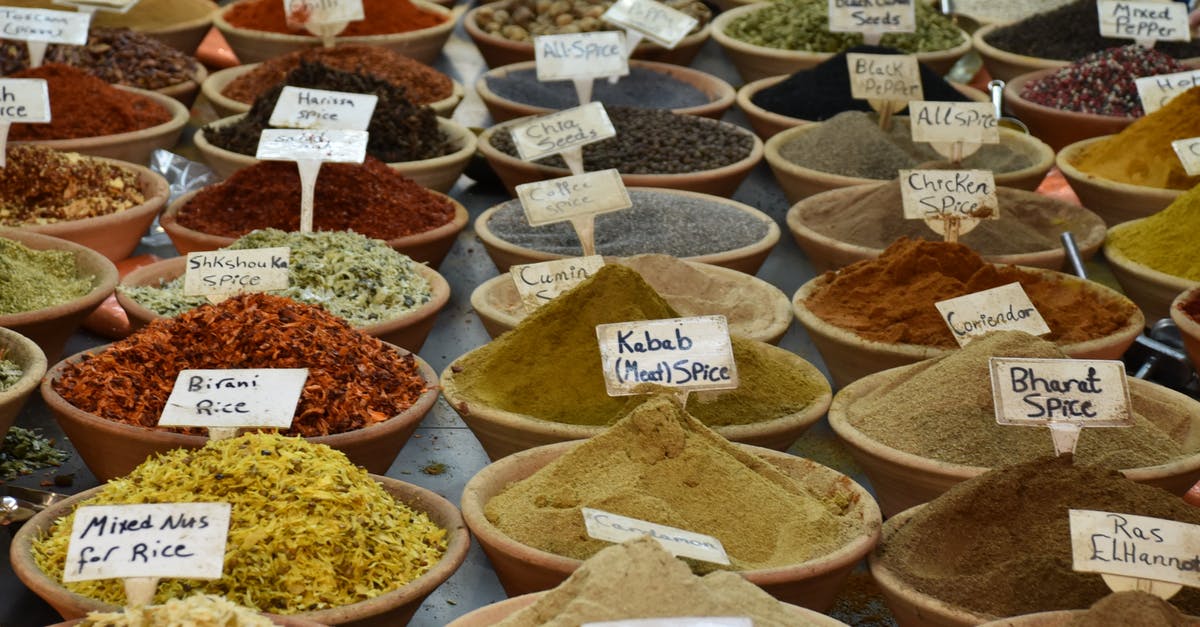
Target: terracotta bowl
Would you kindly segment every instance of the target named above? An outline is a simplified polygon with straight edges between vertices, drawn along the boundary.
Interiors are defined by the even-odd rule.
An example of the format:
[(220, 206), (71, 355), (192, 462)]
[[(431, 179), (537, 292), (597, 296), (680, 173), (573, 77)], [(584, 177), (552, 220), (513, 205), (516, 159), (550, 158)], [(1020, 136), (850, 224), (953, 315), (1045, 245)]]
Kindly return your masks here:
[(90, 313), (112, 294), (119, 278), (115, 265), (101, 254), (83, 246), (61, 239), (17, 229), (0, 229), (0, 237), (15, 240), (34, 250), (65, 250), (74, 253), (76, 266), (80, 276), (93, 276), (93, 290), (86, 295), (50, 308), (0, 316), (0, 326), (17, 332), (32, 340), (41, 348), (47, 359), (57, 359), (74, 331)]
[[(470, 428), (491, 460), (497, 460), (534, 447), (589, 438), (603, 432), (607, 427), (564, 424), (507, 411), (476, 402), (459, 386), (455, 370), (466, 355), (453, 361), (443, 372), (440, 380), (444, 398)], [(782, 451), (786, 451), (800, 435), (824, 416), (831, 400), (831, 392), (826, 390), (802, 411), (751, 424), (714, 427), (714, 431), (731, 441)], [(824, 377), (813, 365), (791, 352), (768, 344), (759, 344), (763, 357), (774, 361), (780, 370), (784, 368), (805, 371), (812, 378), (823, 381)]]
[[(465, 13), (462, 25), (482, 56), (487, 68), (496, 68), (520, 62), (535, 60), (535, 53), (532, 43), (511, 40), (487, 33), (477, 23), (478, 6)], [(634, 50), (632, 58), (684, 66), (690, 65), (708, 39), (711, 27), (710, 23), (700, 30), (685, 37), (672, 49), (667, 49), (647, 41), (640, 43)], [(501, 5), (500, 1), (490, 4)]]
[[(833, 325), (813, 314), (804, 303), (806, 298), (827, 281), (824, 275), (820, 275), (801, 286), (793, 298), (794, 313), (799, 322), (804, 326), (826, 365), (836, 388), (841, 388), (868, 375), (892, 368), (910, 364), (943, 354), (950, 349), (914, 344), (884, 343), (865, 339), (850, 331)], [(1138, 309), (1122, 328), (1107, 336), (1082, 342), (1060, 345), (1061, 349), (1075, 359), (1119, 359), (1145, 327), (1145, 319)], [(1129, 301), (1123, 295), (1098, 283), (1084, 281), (1089, 289), (1113, 301)], [(1039, 268), (1022, 267), (1027, 271), (1071, 282), (1083, 281), (1071, 275)]]
[[(713, 294), (712, 289), (726, 289), (721, 286), (705, 285), (683, 285), (667, 283), (664, 277), (648, 272), (641, 272), (644, 279), (684, 316), (699, 315), (726, 315), (732, 334), (771, 344), (778, 344), (790, 326), (793, 316), (788, 297), (776, 287), (751, 275), (709, 264), (686, 262), (692, 266), (717, 280), (736, 281), (743, 297), (738, 299), (739, 304), (726, 310), (714, 309), (699, 310), (691, 301), (696, 297), (703, 303), (705, 294)], [(494, 338), (516, 326), (527, 314), (511, 276), (505, 273), (483, 282), (471, 294), (471, 306), (479, 316), (490, 336)], [(630, 258), (609, 258), (606, 263), (618, 263), (639, 269), (639, 260), (637, 256)], [(740, 304), (750, 302), (758, 304), (753, 310), (741, 308)]]
[[(666, 192), (680, 195), (701, 196), (705, 199), (730, 205), (756, 217), (768, 225), (768, 231), (764, 239), (751, 245), (714, 254), (690, 257), (686, 260), (721, 266), (752, 275), (757, 272), (779, 239), (780, 231), (774, 220), (764, 213), (750, 206), (730, 199), (678, 190), (658, 190), (653, 191)], [(512, 265), (526, 264), (564, 258), (565, 256), (516, 245), (495, 235), (488, 226), (491, 216), (499, 210), (503, 203), (483, 212), (474, 222), (475, 231), (488, 254), (501, 273), (507, 272)]]
[(86, 138), (70, 139), (42, 140), (24, 142), (14, 141), (10, 143), (35, 143), (66, 152), (77, 152), (86, 155), (109, 158), (144, 165), (149, 163), (151, 153), (157, 149), (171, 150), (177, 144), (184, 126), (188, 122), (190, 114), (187, 108), (175, 98), (156, 92), (121, 86), (113, 86), (119, 89), (133, 92), (153, 100), (168, 110), (172, 116), (167, 122), (141, 130)]
[(139, 182), (139, 186), (145, 198), (144, 202), (119, 213), (42, 225), (25, 225), (16, 227), (22, 230), (60, 238), (95, 250), (113, 262), (121, 261), (131, 255), (169, 196), (168, 182), (162, 176), (145, 167), (135, 164), (100, 158), (99, 160), (134, 172)]
[[(162, 7), (154, 7), (147, 9), (143, 6), (135, 6), (125, 15), (103, 12), (99, 13), (100, 17), (94, 18), (92, 24), (97, 26), (130, 27), (158, 40), (188, 55), (193, 55), (212, 24), (212, 14), (218, 10), (218, 4), (211, 0), (167, 0), (159, 5), (170, 3), (174, 5), (173, 9), (178, 11), (180, 7), (188, 7), (189, 17), (169, 24), (156, 26), (151, 28), (130, 26), (142, 18), (151, 17), (150, 23), (160, 24), (164, 22), (161, 15), (153, 15)], [(35, 8), (55, 10), (74, 10), (49, 0), (6, 0), (6, 5), (27, 8)]]
[(1186, 190), (1165, 189), (1117, 182), (1084, 172), (1074, 165), (1085, 148), (1093, 143), (1108, 139), (1110, 135), (1085, 139), (1067, 146), (1057, 153), (1056, 164), (1083, 205), (1095, 212), (1111, 227), (1127, 221), (1145, 217), (1165, 208)]
[[(389, 343), (415, 351), (420, 350), (433, 327), (438, 312), (448, 303), (450, 292), (449, 283), (435, 270), (418, 263), (415, 270), (430, 282), (433, 295), (429, 302), (402, 316), (370, 326), (358, 327), (361, 331)], [(186, 257), (175, 257), (143, 266), (131, 272), (122, 279), (121, 285), (130, 286), (158, 285), (162, 282), (172, 280), (184, 274)], [(117, 299), (128, 315), (132, 331), (140, 329), (151, 321), (163, 317), (138, 303), (118, 290)]]
[[(872, 486), (879, 505), (885, 516), (893, 516), (911, 507), (931, 501), (959, 483), (987, 472), (991, 468), (945, 462), (903, 451), (881, 443), (864, 433), (850, 422), (854, 404), (880, 386), (887, 385), (903, 376), (908, 368), (902, 367), (872, 374), (857, 381), (839, 391), (829, 411), (829, 423), (838, 437), (865, 472)], [(1145, 415), (1152, 423), (1161, 421), (1181, 444), (1200, 444), (1200, 402), (1163, 386), (1131, 377), (1129, 383), (1132, 393), (1136, 396), (1187, 409), (1184, 416), (1191, 426), (1181, 434), (1170, 428), (1181, 416), (1159, 418), (1153, 415)], [(1200, 477), (1200, 450), (1164, 464), (1121, 470), (1130, 479), (1183, 495)]]
[[(439, 562), (423, 575), (406, 585), (372, 599), (337, 608), (294, 614), (283, 619), (304, 620), (323, 625), (344, 625), (354, 627), (381, 627), (407, 624), (428, 595), (449, 578), (465, 560), (470, 544), (469, 533), (457, 508), (450, 502), (431, 491), (384, 476), (371, 475), (389, 494), (413, 509), (425, 512), (432, 521), (448, 531), (446, 551)], [(114, 611), (117, 607), (69, 591), (59, 583), (42, 572), (32, 558), (32, 544), (37, 537), (49, 530), (53, 523), (96, 494), (103, 487), (97, 487), (71, 497), (46, 509), (27, 522), (13, 537), (11, 552), (12, 568), (23, 583), (67, 619), (81, 618), (89, 611)], [(286, 625), (296, 623), (280, 622)]]
[[(469, 219), (468, 211), (462, 204), (452, 198), (445, 196), (455, 206), (455, 214), (452, 220), (446, 224), (425, 232), (396, 238), (386, 241), (390, 247), (418, 261), (437, 268), (448, 253), (458, 235), (466, 226)], [(160, 218), (160, 224), (166, 232), (179, 254), (185, 255), (191, 252), (215, 250), (231, 245), (237, 238), (210, 234), (183, 226), (178, 223), (178, 213), (199, 191), (192, 191), (177, 198)]]
[[(821, 192), (856, 185), (875, 182), (880, 180), (848, 176), (825, 172), (801, 166), (785, 159), (780, 152), (781, 147), (795, 140), (803, 134), (819, 127), (819, 123), (809, 123), (779, 132), (767, 141), (764, 150), (766, 160), (789, 202), (794, 203)], [(1037, 189), (1055, 162), (1054, 150), (1035, 137), (1006, 128), (1000, 128), (1001, 142), (1029, 155), (1033, 162), (1031, 166), (1013, 171), (995, 174), (995, 183), (999, 186), (1011, 187), (1032, 191)], [(1085, 199), (1083, 205), (1095, 209)]]
[(1171, 319), (1175, 322), (1181, 333), (1185, 349), (1194, 367), (1200, 363), (1200, 323), (1183, 311), (1183, 305), (1200, 297), (1200, 285), (1181, 293), (1174, 301), (1170, 309)]
[[(752, 136), (754, 143), (749, 155), (733, 163), (714, 169), (678, 174), (621, 174), (621, 178), (627, 187), (649, 187), (682, 190), (727, 197), (732, 196), (742, 182), (763, 157), (763, 142), (748, 129), (726, 122), (718, 122), (727, 128)], [(572, 173), (566, 168), (554, 167), (521, 160), (517, 157), (508, 155), (491, 146), (490, 139), (496, 132), (507, 132), (507, 127), (527, 118), (521, 118), (487, 129), (478, 137), (478, 149), (498, 176), (511, 196), (516, 197), (515, 187), (521, 184), (568, 176)]]
[[(736, 92), (730, 84), (715, 76), (701, 71), (673, 64), (636, 60), (630, 60), (630, 68), (640, 68), (662, 74), (695, 87), (708, 97), (709, 102), (701, 105), (672, 109), (676, 113), (702, 116), (719, 120), (733, 104)], [(493, 69), (480, 76), (475, 83), (475, 88), (496, 123), (523, 117), (551, 113), (554, 109), (511, 100), (498, 95), (489, 88), (487, 82), (488, 78), (502, 78), (513, 72), (535, 69), (535, 61), (525, 61)]]
[[(533, 604), (546, 594), (545, 592), (534, 592), (487, 605), (462, 616), (450, 623), (445, 627), (488, 627), (506, 619), (517, 612)], [(845, 626), (842, 622), (824, 615), (799, 606), (789, 605), (788, 609), (797, 615), (797, 621), (803, 624), (818, 627), (832, 627)]]
[[(250, 110), (251, 104), (227, 97), (222, 92), (232, 81), (258, 67), (260, 63), (236, 66), (215, 72), (205, 80), (201, 86), (201, 90), (207, 100), (213, 107), (218, 116), (224, 118), (246, 113)], [(463, 86), (456, 80), (451, 79), (453, 87), (452, 95), (444, 99), (429, 103), (438, 115), (444, 117), (449, 117), (462, 99), (465, 93)]]
[[(1200, 283), (1162, 272), (1130, 259), (1122, 252), (1106, 243), (1104, 247), (1104, 255), (1112, 272), (1124, 292), (1142, 310), (1147, 325), (1152, 325), (1158, 320), (1170, 317), (1171, 304), (1180, 293), (1200, 285)], [(1129, 227), (1123, 225), (1119, 225), (1109, 228), (1110, 234)]]
[(156, 89), (158, 93), (172, 97), (188, 108), (192, 106), (200, 90), (202, 84), (208, 77), (208, 71), (203, 65), (197, 62), (194, 66), (191, 78), (183, 82)]
[(1035, 103), (1025, 99), (1020, 95), (1026, 85), (1040, 80), (1058, 71), (1056, 67), (1021, 74), (1007, 82), (1004, 91), (1004, 103), (1013, 115), (1027, 125), (1033, 135), (1044, 141), (1057, 152), (1069, 145), (1086, 139), (1118, 133), (1134, 122), (1137, 118), (1082, 113), (1064, 110)]
[[(818, 274), (837, 269), (858, 261), (877, 258), (884, 250), (841, 241), (810, 226), (811, 212), (820, 203), (843, 202), (862, 193), (864, 186), (853, 186), (823, 192), (807, 198), (792, 206), (786, 215), (787, 224), (794, 238)], [(1059, 201), (1055, 206), (1055, 213), (1045, 217), (1047, 224), (1072, 224), (1079, 250), (1084, 260), (1091, 259), (1103, 243), (1106, 232), (1104, 221), (1087, 209), (1071, 203)], [(1034, 252), (984, 256), (985, 260), (993, 263), (1012, 264), (1058, 270), (1065, 266), (1065, 252), (1056, 244), (1054, 248)], [(932, 239), (941, 239), (931, 230), (928, 235)]]
[[(106, 481), (128, 474), (149, 456), (178, 448), (200, 449), (209, 441), (207, 437), (135, 426), (108, 420), (73, 406), (54, 389), (53, 382), (60, 378), (65, 367), (108, 349), (110, 345), (103, 345), (71, 356), (51, 367), (41, 384), (41, 394), (67, 436), (75, 446), (81, 458), (99, 481)], [(436, 373), (420, 356), (415, 356), (421, 376), (430, 386), (410, 408), (380, 423), (345, 433), (307, 438), (311, 442), (325, 444), (346, 454), (350, 461), (376, 474), (387, 471), (424, 416), (431, 410), (438, 397)], [(393, 347), (402, 354), (409, 353), (402, 348)]]
[[(261, 614), (271, 620), (272, 624), (284, 627), (321, 627), (321, 623), (299, 618), (266, 614)], [(49, 627), (75, 627), (80, 624), (86, 619), (78, 618), (52, 625)]]
[[(433, 64), (454, 28), (459, 12), (425, 0), (412, 0), (419, 8), (446, 17), (445, 21), (437, 25), (403, 33), (335, 38), (335, 43), (381, 46), (395, 51), (427, 64)], [(322, 45), (321, 39), (313, 36), (276, 33), (249, 29), (232, 26), (224, 17), (233, 4), (229, 4), (213, 15), (213, 24), (223, 35), (238, 58), (243, 63), (257, 63), (301, 49), (318, 47)]]
[(47, 368), (46, 356), (35, 342), (15, 331), (0, 327), (0, 360), (6, 360), (17, 364), (23, 374), (11, 387), (0, 392), (0, 442), (12, 426), (25, 403), (38, 385)]
[(1006, 81), (1010, 81), (1024, 74), (1036, 71), (1061, 68), (1070, 64), (1069, 60), (1060, 60), (1034, 57), (1012, 53), (992, 46), (984, 40), (987, 36), (1003, 25), (987, 25), (975, 32), (972, 39), (972, 43), (974, 48), (982, 58), (984, 65), (992, 78)]
[(170, 46), (190, 55), (194, 54), (213, 25), (213, 17), (219, 8), (216, 2), (209, 0), (188, 0), (195, 4), (199, 4), (209, 8), (206, 14), (187, 19), (165, 27), (143, 30), (144, 33)]
[[(781, 601), (820, 611), (829, 609), (850, 572), (875, 545), (878, 538), (880, 513), (869, 493), (845, 475), (811, 461), (776, 451), (749, 446), (745, 450), (761, 457), (794, 478), (809, 476), (821, 492), (845, 492), (853, 502), (851, 515), (866, 522), (868, 526), (864, 533), (833, 553), (821, 558), (787, 567), (742, 571), (738, 574)], [(576, 446), (580, 442), (564, 442), (529, 450), (490, 464), (469, 480), (464, 490), (461, 504), (465, 520), (486, 554), (509, 597), (550, 589), (564, 581), (583, 562), (526, 546), (508, 537), (488, 521), (484, 513), (486, 503), (510, 484), (525, 479)]]
[[(438, 127), (447, 138), (451, 152), (441, 156), (422, 160), (387, 163), (394, 169), (427, 188), (444, 193), (448, 192), (476, 152), (476, 137), (468, 128), (447, 119), (438, 117)], [(259, 162), (257, 158), (217, 147), (206, 139), (204, 129), (200, 128), (194, 133), (193, 142), (205, 161), (221, 179), (227, 178), (240, 169)], [(239, 114), (215, 121), (214, 126), (221, 127), (235, 122), (246, 114)]]
[[(779, 49), (750, 44), (727, 35), (725, 31), (731, 22), (770, 6), (766, 1), (724, 11), (712, 21), (712, 37), (722, 48), (744, 81), (751, 82), (767, 77), (793, 73), (799, 70), (808, 69), (835, 56), (835, 52), (814, 52)], [(968, 34), (960, 30), (962, 40), (959, 45), (945, 50), (915, 53), (916, 58), (942, 75), (947, 74), (957, 61), (971, 50), (971, 40)]]

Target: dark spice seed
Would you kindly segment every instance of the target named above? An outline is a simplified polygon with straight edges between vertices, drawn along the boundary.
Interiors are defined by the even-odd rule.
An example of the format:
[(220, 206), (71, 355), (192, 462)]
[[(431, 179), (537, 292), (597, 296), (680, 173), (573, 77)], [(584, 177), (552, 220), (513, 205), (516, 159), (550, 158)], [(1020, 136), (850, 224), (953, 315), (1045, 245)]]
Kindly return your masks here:
[[(704, 105), (710, 101), (707, 95), (692, 85), (663, 72), (659, 72), (636, 66), (630, 68), (630, 73), (614, 84), (605, 79), (594, 80), (592, 101), (600, 102), (607, 106), (636, 106), (659, 109), (674, 109)], [(504, 77), (487, 77), (486, 82), (488, 88), (502, 98), (530, 105), (558, 110), (573, 107), (580, 104), (572, 81), (539, 82), (533, 69), (510, 72)]]
[[(1069, 61), (1108, 48), (1127, 45), (1132, 40), (1104, 38), (1099, 35), (1099, 21), (1096, 0), (1078, 0), (1070, 4), (1051, 11), (1036, 14), (1024, 20), (997, 29), (984, 38), (987, 43), (1002, 50), (1028, 56)], [(1200, 42), (1194, 40), (1190, 42), (1157, 42), (1155, 49), (1178, 59), (1200, 56)]]
[[(78, 68), (106, 82), (153, 90), (185, 82), (193, 78), (197, 67), (195, 59), (147, 35), (125, 28), (97, 28), (90, 29), (87, 44), (80, 46), (52, 44), (47, 47), (44, 60), (48, 63), (60, 63)], [(0, 74), (6, 75), (28, 68), (28, 49), (24, 41), (0, 40)]]
[(1021, 97), (1032, 102), (1057, 109), (1103, 115), (1126, 117), (1141, 117), (1144, 113), (1135, 83), (1136, 78), (1186, 71), (1186, 66), (1160, 51), (1136, 45), (1131, 45), (1105, 50), (1085, 56), (1074, 63), (1037, 81), (1027, 83), (1021, 92)]

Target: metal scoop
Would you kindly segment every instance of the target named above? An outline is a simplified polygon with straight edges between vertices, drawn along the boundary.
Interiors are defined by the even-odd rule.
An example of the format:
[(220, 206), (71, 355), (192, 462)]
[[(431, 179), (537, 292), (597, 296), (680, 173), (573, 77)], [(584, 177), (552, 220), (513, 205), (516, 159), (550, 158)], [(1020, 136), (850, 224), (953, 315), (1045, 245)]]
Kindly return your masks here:
[(1001, 80), (995, 79), (988, 82), (988, 88), (997, 121), (1000, 126), (1012, 129), (1027, 134), (1031, 133), (1029, 128), (1017, 118), (1003, 115), (1003, 91), (1006, 83)]

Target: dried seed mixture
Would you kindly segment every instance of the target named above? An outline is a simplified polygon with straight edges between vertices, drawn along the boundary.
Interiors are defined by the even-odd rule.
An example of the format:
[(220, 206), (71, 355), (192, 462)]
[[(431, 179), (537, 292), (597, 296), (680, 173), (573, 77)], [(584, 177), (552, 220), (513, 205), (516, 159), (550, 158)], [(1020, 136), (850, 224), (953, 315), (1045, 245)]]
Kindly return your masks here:
[(36, 144), (8, 145), (5, 168), (0, 168), (0, 226), (17, 226), (27, 224), (48, 224), (118, 213), (143, 203), (146, 199), (142, 192), (138, 174), (132, 170), (75, 153), (61, 152)]

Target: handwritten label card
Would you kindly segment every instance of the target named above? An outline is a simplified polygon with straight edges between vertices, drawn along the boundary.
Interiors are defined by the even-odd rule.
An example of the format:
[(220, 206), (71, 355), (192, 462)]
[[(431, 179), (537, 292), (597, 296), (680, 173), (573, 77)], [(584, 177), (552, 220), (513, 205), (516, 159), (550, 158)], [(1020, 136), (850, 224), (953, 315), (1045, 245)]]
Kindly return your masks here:
[(334, 129), (366, 131), (379, 98), (373, 94), (362, 94), (284, 86), (269, 120), (270, 126), (303, 129)]
[(632, 201), (616, 168), (519, 185), (515, 189), (524, 210), (527, 221), (532, 227), (571, 219), (583, 215), (592, 215), (626, 209), (632, 206)]
[(40, 9), (27, 9), (11, 7), (0, 7), (0, 34), (7, 39), (11, 39), (73, 45), (82, 45), (86, 43), (91, 16), (86, 13)]
[[(696, 18), (654, 0), (617, 0), (601, 17), (601, 19), (636, 33), (668, 49), (673, 49), (698, 23)], [(630, 48), (635, 47), (638, 43), (631, 38), (627, 43)]]
[(623, 32), (618, 31), (599, 31), (570, 34), (536, 36), (534, 43), (537, 79), (542, 82), (585, 78), (600, 78), (614, 76), (626, 76), (629, 72)]
[(289, 26), (297, 25), (302, 26), (312, 34), (322, 39), (324, 47), (328, 48), (334, 45), (334, 37), (344, 30), (349, 22), (363, 20), (365, 17), (362, 0), (283, 0), (285, 15)]
[(583, 623), (580, 627), (754, 627), (753, 621), (746, 617), (679, 617), (675, 618), (661, 618), (633, 619)]
[(714, 537), (623, 516), (591, 508), (581, 508), (589, 536), (601, 540), (618, 543), (641, 536), (648, 535), (655, 539), (671, 554), (724, 565), (730, 565), (728, 556), (721, 542)]
[(922, 219), (936, 232), (947, 236), (947, 241), (956, 241), (958, 235), (968, 232), (975, 227), (980, 219), (999, 219), (998, 201), (993, 173), (988, 170), (901, 170), (899, 174), (904, 215), (908, 219)]
[(698, 317), (640, 321), (599, 325), (596, 328), (607, 392), (612, 397), (647, 393), (647, 386), (667, 387), (690, 391), (732, 389), (738, 387), (738, 376), (729, 338), (727, 322), (724, 316), (704, 316)]
[(184, 280), (184, 296), (225, 296), (241, 292), (262, 292), (286, 289), (290, 283), (289, 263), (290, 259), (290, 249), (286, 247), (238, 250), (222, 250), (188, 253), (186, 262)]
[(180, 371), (159, 421), (159, 426), (188, 427), (253, 427), (290, 428), (308, 373), (307, 369), (268, 368), (264, 369), (191, 369)]
[(161, 503), (153, 504), (82, 506), (76, 509), (63, 576), (65, 582), (137, 577), (166, 577), (196, 579), (219, 579), (222, 573), (231, 508), (230, 503)]
[[(1149, 591), (1165, 599), (1169, 598), (1183, 586), (1200, 587), (1200, 526), (1162, 519), (1113, 512), (1071, 509), (1069, 513), (1072, 547), (1073, 569), (1078, 572), (1102, 573), (1114, 591), (1149, 587), (1138, 585), (1138, 580), (1170, 583)], [(1106, 575), (1118, 575), (1114, 579)]]
[(924, 99), (918, 60), (912, 55), (885, 55), (854, 53), (847, 53), (847, 61), (850, 77), (852, 97), (856, 99), (895, 101), (906, 102)]
[(964, 346), (973, 339), (994, 331), (1005, 330), (1018, 330), (1034, 335), (1043, 335), (1051, 331), (1026, 294), (1020, 283), (1014, 283), (938, 302), (935, 305), (960, 346)]
[(7, 137), (12, 123), (47, 123), (51, 121), (51, 112), (46, 79), (0, 79), (0, 168), (5, 167)]
[(877, 36), (891, 32), (914, 32), (916, 28), (915, 8), (913, 0), (828, 0), (829, 30), (833, 32), (860, 32), (867, 36), (873, 35)]
[(1182, 72), (1138, 78), (1134, 80), (1143, 109), (1148, 114), (1158, 110), (1167, 104), (1171, 99), (1193, 87), (1200, 85), (1200, 69)]
[(1133, 39), (1138, 43), (1151, 47), (1155, 41), (1191, 41), (1187, 6), (1177, 2), (1137, 2), (1106, 0), (1100, 0), (1097, 4), (1099, 19), (1100, 33), (1103, 37)]
[(261, 133), (256, 155), (261, 160), (302, 161), (361, 163), (365, 160), (368, 135), (367, 131), (338, 130), (264, 129)]
[(1200, 175), (1200, 137), (1173, 141), (1172, 146), (1185, 170), (1189, 176), (1196, 176)]
[(125, 14), (138, 4), (140, 0), (53, 0), (52, 4), (72, 7), (82, 12), (91, 13), (98, 11), (117, 14)]
[(571, 289), (598, 271), (605, 264), (602, 256), (593, 256), (562, 259), (533, 264), (515, 265), (510, 267), (509, 271), (526, 310), (531, 311), (549, 302), (561, 294)]
[(602, 104), (595, 102), (549, 114), (511, 127), (510, 131), (521, 160), (532, 161), (573, 149), (579, 149), (588, 144), (614, 137), (616, 132)]
[(927, 101), (917, 101), (909, 103), (913, 141), (930, 143), (936, 151), (956, 162), (974, 153), (984, 144), (996, 144), (1000, 142), (999, 127), (994, 108), (990, 103), (970, 103)]

